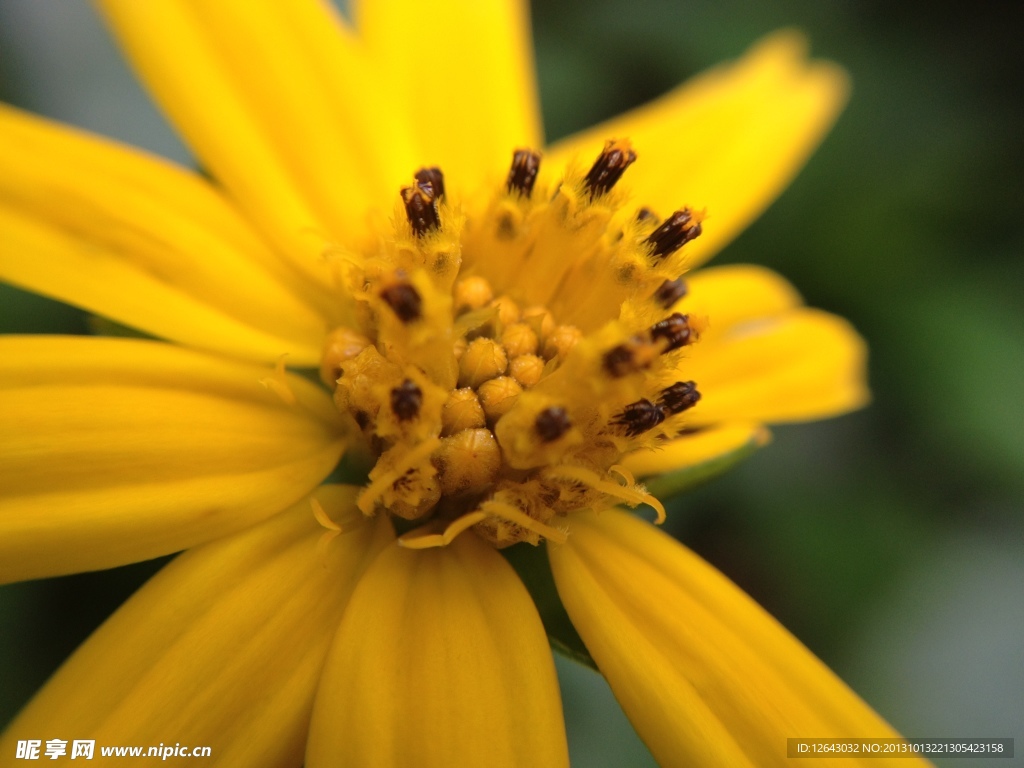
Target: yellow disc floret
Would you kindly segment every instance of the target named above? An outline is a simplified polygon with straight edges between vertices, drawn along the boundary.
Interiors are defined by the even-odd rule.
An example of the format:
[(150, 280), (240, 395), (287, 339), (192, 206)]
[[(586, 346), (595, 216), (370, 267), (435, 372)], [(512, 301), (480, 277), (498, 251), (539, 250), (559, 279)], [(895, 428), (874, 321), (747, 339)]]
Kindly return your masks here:
[(400, 539), (407, 546), (437, 546), (470, 529), (497, 546), (564, 538), (558, 522), (573, 510), (645, 503), (664, 510), (618, 463), (625, 453), (678, 434), (700, 396), (694, 382), (676, 380), (688, 346), (698, 340), (704, 321), (673, 310), (685, 294), (683, 246), (700, 234), (703, 216), (683, 207), (661, 222), (650, 210), (629, 211), (617, 183), (637, 156), (627, 140), (612, 140), (588, 169), (571, 168), (556, 181), (542, 178), (539, 153), (516, 149), (505, 183), (467, 209), (447, 197), (442, 170), (423, 167), (401, 191), (392, 225), (346, 267), (347, 290), (358, 300), (351, 327), (336, 328), (327, 336), (320, 377), (334, 389), (336, 404), (378, 459), (357, 502), (364, 515), (385, 513), (421, 524)]

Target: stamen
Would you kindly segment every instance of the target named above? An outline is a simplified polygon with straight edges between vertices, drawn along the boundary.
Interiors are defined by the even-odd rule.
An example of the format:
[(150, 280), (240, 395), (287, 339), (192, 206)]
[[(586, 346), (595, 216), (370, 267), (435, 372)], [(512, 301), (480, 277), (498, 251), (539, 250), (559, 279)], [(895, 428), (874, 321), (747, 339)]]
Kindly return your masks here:
[(607, 372), (615, 378), (619, 378), (629, 373), (632, 369), (633, 354), (629, 346), (623, 344), (617, 346), (606, 352), (603, 358), (603, 366)]
[(403, 323), (408, 323), (420, 319), (422, 315), (422, 298), (414, 286), (406, 282), (397, 282), (381, 290), (380, 295)]
[(507, 190), (510, 194), (517, 193), (528, 199), (531, 195), (539, 169), (540, 161), (540, 154), (527, 149), (517, 149), (514, 153), (512, 162), (507, 181)]
[(661, 352), (665, 353), (679, 348), (697, 340), (688, 323), (688, 316), (680, 313), (674, 313), (667, 318), (653, 325), (649, 330), (652, 340), (663, 339), (668, 343)]
[(537, 415), (534, 425), (536, 432), (542, 441), (548, 443), (553, 442), (563, 436), (571, 427), (571, 422), (565, 409), (558, 406), (552, 406), (543, 410)]
[(651, 209), (647, 207), (642, 207), (637, 211), (636, 218), (637, 222), (644, 222), (658, 219), (657, 214)]
[(678, 382), (663, 390), (658, 402), (661, 407), (667, 411), (669, 415), (674, 415), (682, 412), (694, 406), (700, 400), (701, 395), (693, 381)]
[(623, 410), (611, 423), (615, 425), (625, 427), (626, 436), (634, 437), (659, 425), (667, 417), (661, 408), (645, 398), (626, 405)]
[(636, 335), (624, 343), (616, 346), (605, 353), (602, 361), (605, 371), (614, 378), (619, 378), (644, 369), (648, 367), (658, 354), (658, 349), (646, 341), (642, 336)]
[[(435, 192), (432, 183), (421, 183), (417, 180), (416, 186), (405, 187), (400, 191), (405, 207), (408, 220), (415, 234), (420, 237), (440, 227), (440, 222), (436, 202), (438, 196)], [(417, 172), (417, 177), (424, 172)]]
[(693, 212), (688, 208), (683, 208), (673, 214), (645, 240), (653, 246), (652, 254), (657, 258), (661, 259), (670, 255), (687, 243), (699, 236), (703, 230), (700, 222), (693, 223)]
[(666, 310), (670, 308), (687, 295), (688, 290), (684, 281), (680, 278), (675, 280), (666, 280), (657, 290), (654, 295), (655, 301)]
[(439, 201), (445, 197), (445, 190), (443, 174), (438, 166), (429, 168), (423, 168), (416, 172), (414, 176), (418, 187), (425, 192), (432, 196), (433, 199)]
[(419, 413), (423, 395), (422, 391), (411, 379), (405, 379), (401, 385), (392, 389), (390, 393), (390, 403), (392, 411), (400, 422), (409, 421), (415, 418)]
[(585, 185), (590, 192), (591, 200), (595, 199), (607, 193), (617, 182), (621, 177), (623, 173), (637, 158), (628, 140), (608, 140), (604, 148), (585, 178)]

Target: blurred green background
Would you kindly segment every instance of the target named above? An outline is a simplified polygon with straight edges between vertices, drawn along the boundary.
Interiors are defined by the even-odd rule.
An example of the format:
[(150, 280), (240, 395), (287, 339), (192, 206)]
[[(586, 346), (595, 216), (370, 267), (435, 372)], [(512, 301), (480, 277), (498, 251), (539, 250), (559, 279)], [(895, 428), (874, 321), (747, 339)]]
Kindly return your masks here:
[[(699, 70), (738, 55), (762, 34), (787, 25), (806, 30), (815, 56), (837, 60), (853, 74), (853, 99), (837, 127), (800, 177), (767, 214), (721, 254), (717, 261), (768, 264), (790, 278), (810, 303), (850, 317), (870, 342), (874, 403), (869, 409), (831, 422), (778, 429), (774, 443), (743, 466), (674, 503), (668, 528), (734, 579), (787, 625), (899, 729), (913, 736), (1017, 737), (1017, 755), (1024, 755), (1024, 513), (1024, 268), (1022, 100), (1021, 5), (862, 1), (719, 2), (540, 0), (533, 4), (537, 59), (548, 137), (557, 138), (653, 98)], [(188, 162), (189, 156), (136, 86), (84, 1), (1, 0), (0, 5), (0, 98)], [(108, 572), (0, 588), (0, 722), (5, 722), (71, 650), (158, 566), (147, 564)], [(567, 663), (560, 665), (574, 765), (653, 765), (598, 675)], [(0, 329), (9, 332), (86, 332), (80, 312), (0, 287)]]

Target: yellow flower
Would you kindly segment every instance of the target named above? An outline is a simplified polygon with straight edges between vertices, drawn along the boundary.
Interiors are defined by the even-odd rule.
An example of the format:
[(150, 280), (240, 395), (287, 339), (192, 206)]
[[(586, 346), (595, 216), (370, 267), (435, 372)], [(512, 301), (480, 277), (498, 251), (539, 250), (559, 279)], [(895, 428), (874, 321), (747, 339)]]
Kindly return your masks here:
[[(0, 106), (0, 277), (172, 342), (107, 338), (1, 338), (0, 578), (9, 581), (105, 568), (187, 549), (122, 607), (77, 651), (4, 733), (0, 755), (27, 738), (88, 738), (104, 744), (210, 745), (217, 765), (560, 765), (568, 762), (558, 691), (547, 638), (532, 599), (498, 548), (544, 542), (560, 596), (588, 651), (662, 765), (783, 764), (788, 736), (895, 736), (892, 730), (787, 632), (712, 568), (655, 528), (613, 505), (661, 504), (634, 478), (701, 468), (766, 439), (765, 423), (819, 418), (865, 402), (863, 344), (844, 320), (806, 308), (784, 280), (756, 267), (725, 267), (679, 278), (725, 244), (779, 192), (820, 139), (845, 100), (845, 75), (830, 64), (805, 62), (798, 36), (783, 33), (649, 106), (548, 148), (542, 154), (526, 14), (519, 2), (357, 2), (351, 26), (318, 1), (103, 0), (100, 5), (138, 72), (214, 180), (124, 147)], [(346, 449), (374, 463), (365, 486), (322, 485)], [(319, 369), (332, 394), (284, 367)]]

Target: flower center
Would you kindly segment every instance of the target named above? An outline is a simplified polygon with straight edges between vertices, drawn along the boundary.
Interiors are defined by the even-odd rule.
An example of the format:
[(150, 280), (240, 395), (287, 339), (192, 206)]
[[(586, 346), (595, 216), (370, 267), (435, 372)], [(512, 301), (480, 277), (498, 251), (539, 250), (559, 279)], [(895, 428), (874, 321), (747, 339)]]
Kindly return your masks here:
[(674, 436), (686, 427), (686, 412), (701, 398), (693, 381), (680, 380), (679, 369), (687, 347), (697, 340), (704, 321), (671, 310), (685, 294), (683, 246), (700, 234), (702, 215), (683, 208), (661, 222), (649, 209), (629, 210), (616, 183), (637, 157), (627, 141), (609, 141), (589, 170), (571, 167), (554, 184), (539, 184), (540, 155), (517, 149), (506, 180), (484, 203), (466, 209), (447, 195), (441, 170), (422, 168), (402, 192), (390, 227), (362, 252), (342, 254), (344, 281), (356, 301), (350, 324), (329, 334), (320, 373), (334, 389), (335, 402), (378, 458), (357, 504), (366, 516), (382, 511), (424, 525), (401, 538), (407, 546), (439, 546), (470, 527), (497, 547), (544, 538), (564, 539), (558, 520), (574, 510), (647, 503), (664, 515), (661, 505), (618, 464), (624, 454)]

